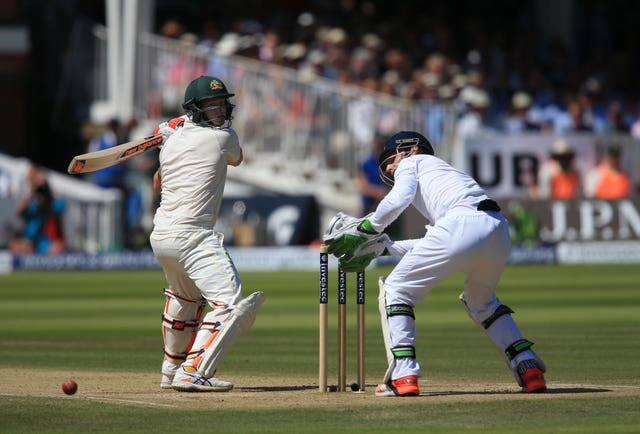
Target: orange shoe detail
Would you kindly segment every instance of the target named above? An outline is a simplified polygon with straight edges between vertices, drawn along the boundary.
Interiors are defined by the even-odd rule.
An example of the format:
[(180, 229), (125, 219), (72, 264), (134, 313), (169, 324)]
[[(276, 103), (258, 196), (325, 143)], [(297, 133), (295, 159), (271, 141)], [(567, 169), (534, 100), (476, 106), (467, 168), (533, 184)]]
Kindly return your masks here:
[(546, 383), (543, 372), (538, 368), (531, 368), (526, 370), (526, 371), (521, 377), (526, 392), (529, 393), (541, 392), (546, 390)]
[[(186, 372), (190, 374), (194, 375), (198, 372), (197, 371), (195, 367), (186, 365), (188, 366), (182, 366), (182, 369)], [(190, 377), (186, 377), (179, 381), (186, 383), (190, 383), (191, 382), (191, 378)]]
[(396, 390), (398, 395), (403, 396), (416, 396), (420, 394), (420, 390), (418, 384), (418, 376), (414, 375), (410, 375), (408, 376), (402, 377), (391, 382), (392, 387)]

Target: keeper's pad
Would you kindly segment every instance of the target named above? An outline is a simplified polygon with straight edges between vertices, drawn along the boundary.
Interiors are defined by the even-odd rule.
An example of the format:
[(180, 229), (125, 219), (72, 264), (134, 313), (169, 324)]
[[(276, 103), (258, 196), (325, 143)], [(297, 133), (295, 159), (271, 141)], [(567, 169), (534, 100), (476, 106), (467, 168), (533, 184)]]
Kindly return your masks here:
[(415, 319), (413, 308), (409, 305), (399, 304), (386, 306), (386, 301), (384, 285), (384, 281), (381, 276), (378, 281), (379, 287), (378, 305), (380, 314), (383, 338), (388, 362), (388, 368), (385, 374), (383, 382), (385, 384), (391, 381), (391, 377), (396, 365), (396, 360), (400, 358), (415, 358), (415, 348), (412, 346), (401, 346), (393, 347), (388, 320), (389, 317), (399, 315), (409, 316)]
[(209, 378), (213, 377), (220, 362), (237, 339), (246, 333), (253, 324), (255, 320), (257, 312), (265, 299), (265, 294), (261, 291), (257, 291), (242, 300), (236, 305), (228, 319), (214, 338), (210, 345), (206, 347), (196, 366), (199, 374), (205, 378)]
[(378, 281), (379, 287), (379, 291), (378, 304), (382, 328), (382, 332), (388, 364), (388, 368), (385, 374), (383, 382), (385, 384), (390, 381), (391, 375), (395, 367), (395, 359), (392, 352), (392, 343), (386, 308), (386, 301), (385, 297), (384, 280), (380, 276)]
[(190, 350), (195, 338), (197, 330), (202, 320), (202, 316), (206, 305), (206, 300), (192, 300), (181, 297), (175, 294), (168, 289), (164, 289), (166, 300), (165, 308), (162, 317), (163, 336), (165, 357), (173, 363), (180, 363), (186, 359), (187, 355)]

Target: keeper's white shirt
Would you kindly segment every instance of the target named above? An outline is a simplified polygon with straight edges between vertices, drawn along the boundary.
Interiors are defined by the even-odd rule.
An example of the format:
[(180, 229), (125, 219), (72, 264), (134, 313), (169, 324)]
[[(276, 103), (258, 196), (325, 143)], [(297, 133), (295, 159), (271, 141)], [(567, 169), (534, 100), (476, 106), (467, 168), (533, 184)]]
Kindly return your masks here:
[(394, 175), (394, 187), (382, 200), (373, 215), (369, 220), (375, 230), (380, 232), (395, 220), (411, 204), (433, 225), (441, 218), (450, 212), (476, 211), (478, 204), (487, 197), (484, 191), (471, 176), (454, 168), (442, 160), (432, 155), (418, 154), (401, 160)]
[(158, 230), (168, 229), (213, 228), (218, 217), (227, 174), (227, 164), (238, 161), (241, 157), (241, 150), (236, 132), (230, 128), (209, 128), (198, 126), (187, 118), (182, 128), (180, 128), (167, 139), (159, 154), (161, 185), (161, 203), (155, 214), (153, 227)]

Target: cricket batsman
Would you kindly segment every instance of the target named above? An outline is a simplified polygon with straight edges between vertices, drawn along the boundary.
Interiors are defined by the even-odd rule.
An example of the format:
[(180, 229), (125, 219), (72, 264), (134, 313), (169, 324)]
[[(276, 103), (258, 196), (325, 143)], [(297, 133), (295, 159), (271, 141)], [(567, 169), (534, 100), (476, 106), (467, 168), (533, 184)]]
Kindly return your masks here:
[(214, 377), (219, 363), (235, 341), (250, 328), (265, 297), (264, 292), (256, 292), (243, 299), (240, 278), (233, 262), (223, 244), (223, 235), (213, 229), (218, 217), (227, 174), (227, 166), (237, 166), (244, 160), (237, 133), (230, 128), (234, 106), (228, 100), (235, 95), (229, 92), (223, 82), (216, 77), (200, 76), (186, 87), (183, 107), (186, 115), (162, 124), (154, 132), (165, 138), (159, 154), (159, 169), (154, 175), (153, 183), (155, 191), (161, 194), (161, 202), (155, 214), (150, 241), (154, 254), (164, 270), (168, 286), (164, 291), (166, 302), (162, 318), (164, 349), (161, 388), (190, 392), (224, 392), (232, 389), (234, 384)]
[[(324, 237), (329, 253), (334, 254), (345, 271), (362, 271), (377, 255), (388, 254), (402, 257), (386, 279), (380, 279), (379, 307), (388, 363), (388, 368), (383, 381), (376, 389), (376, 396), (412, 396), (420, 394), (418, 379), (422, 374), (415, 349), (416, 333), (414, 307), (438, 284), (456, 272), (465, 274), (464, 289), (459, 298), (471, 319), (480, 326), (505, 359), (524, 392), (539, 392), (546, 389), (545, 365), (532, 349), (533, 342), (524, 339), (512, 316), (513, 311), (496, 297), (496, 288), (508, 258), (511, 246), (508, 224), (497, 203), (489, 198), (473, 178), (434, 156), (432, 145), (423, 135), (412, 131), (400, 131), (389, 139), (379, 157), (379, 172), (383, 181), (392, 187), (371, 215), (358, 219), (339, 213), (331, 223)], [(392, 241), (381, 232), (411, 204), (429, 221), (426, 234), (420, 239)]]

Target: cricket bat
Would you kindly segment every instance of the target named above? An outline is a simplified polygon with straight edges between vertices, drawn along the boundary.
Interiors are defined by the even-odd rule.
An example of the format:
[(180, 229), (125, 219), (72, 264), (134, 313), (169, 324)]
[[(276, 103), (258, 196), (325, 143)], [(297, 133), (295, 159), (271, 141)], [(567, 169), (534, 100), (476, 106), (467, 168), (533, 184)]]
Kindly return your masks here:
[(69, 174), (77, 174), (91, 172), (115, 165), (142, 154), (161, 145), (163, 141), (161, 134), (138, 139), (110, 148), (94, 152), (78, 155), (73, 158), (70, 163), (67, 170)]

